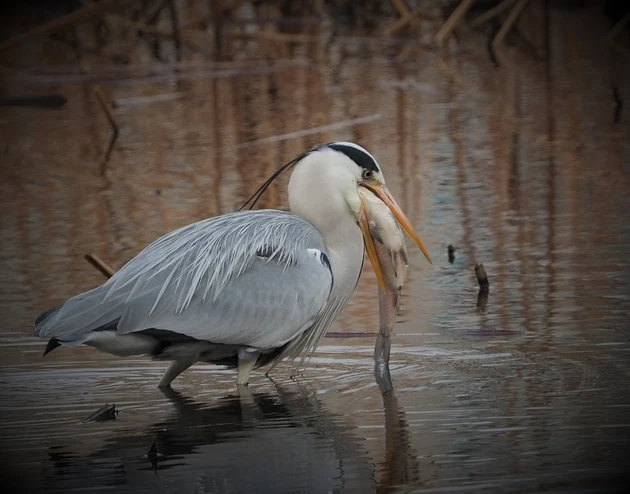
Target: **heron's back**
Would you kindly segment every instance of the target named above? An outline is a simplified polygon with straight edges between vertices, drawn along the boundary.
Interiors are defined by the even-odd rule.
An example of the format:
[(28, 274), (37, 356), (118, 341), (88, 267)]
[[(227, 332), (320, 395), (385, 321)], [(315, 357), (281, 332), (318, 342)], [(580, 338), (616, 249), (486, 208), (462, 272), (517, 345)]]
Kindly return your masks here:
[(35, 334), (42, 337), (55, 338), (66, 344), (81, 343), (88, 333), (114, 329), (120, 334), (136, 333), (152, 328), (170, 331), (193, 338), (224, 344), (240, 344), (264, 347), (279, 347), (309, 327), (326, 303), (332, 284), (332, 275), (324, 242), (318, 231), (306, 221), (290, 213), (272, 210), (260, 210), (234, 213), (201, 221), (176, 230), (154, 241), (101, 286), (71, 298), (59, 308), (38, 318)]

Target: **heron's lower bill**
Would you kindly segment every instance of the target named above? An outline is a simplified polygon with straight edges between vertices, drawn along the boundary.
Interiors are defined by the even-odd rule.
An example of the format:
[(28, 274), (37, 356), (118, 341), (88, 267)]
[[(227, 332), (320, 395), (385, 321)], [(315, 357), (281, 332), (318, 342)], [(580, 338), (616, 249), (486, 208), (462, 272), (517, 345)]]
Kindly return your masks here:
[(408, 219), (384, 185), (373, 185), (363, 183), (359, 185), (368, 189), (388, 206), (403, 229), (409, 236), (431, 264), (432, 262), (428, 252), (419, 238)]
[(379, 285), (386, 294), (387, 290), (383, 277), (383, 275), (376, 249), (370, 228), (365, 204), (362, 201), (361, 208), (361, 212), (359, 218), (359, 223), (364, 239), (367, 253), (376, 275)]

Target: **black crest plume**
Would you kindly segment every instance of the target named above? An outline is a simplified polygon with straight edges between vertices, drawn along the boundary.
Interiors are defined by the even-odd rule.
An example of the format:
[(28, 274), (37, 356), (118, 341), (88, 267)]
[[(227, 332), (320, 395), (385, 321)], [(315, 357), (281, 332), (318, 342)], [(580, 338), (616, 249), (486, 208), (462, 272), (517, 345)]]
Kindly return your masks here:
[(241, 207), (238, 211), (241, 211), (245, 209), (251, 210), (271, 184), (285, 171), (291, 168), (310, 153), (325, 146), (318, 146), (300, 155), (282, 166), (271, 175), (263, 184)]

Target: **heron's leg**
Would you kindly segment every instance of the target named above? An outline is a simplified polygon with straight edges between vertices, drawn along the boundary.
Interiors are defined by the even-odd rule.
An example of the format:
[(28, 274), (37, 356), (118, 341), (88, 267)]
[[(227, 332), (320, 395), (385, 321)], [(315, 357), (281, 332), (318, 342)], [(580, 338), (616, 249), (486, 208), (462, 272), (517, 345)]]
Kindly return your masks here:
[(376, 380), (380, 390), (383, 395), (392, 391), (393, 389), (393, 385), (391, 379), (390, 371), (388, 363), (384, 362), (375, 361), (374, 373)]
[(379, 332), (377, 336), (375, 347), (374, 358), (377, 362), (386, 364), (389, 362), (391, 345), (391, 335), (386, 333), (386, 334)]
[(172, 381), (179, 375), (195, 363), (197, 361), (194, 359), (186, 359), (184, 360), (175, 360), (171, 361), (166, 371), (160, 381), (158, 385), (159, 388), (169, 387)]
[(244, 349), (239, 352), (238, 359), (238, 374), (237, 383), (239, 386), (243, 386), (248, 385), (250, 373), (256, 363), (257, 360), (260, 353), (259, 351), (252, 349)]

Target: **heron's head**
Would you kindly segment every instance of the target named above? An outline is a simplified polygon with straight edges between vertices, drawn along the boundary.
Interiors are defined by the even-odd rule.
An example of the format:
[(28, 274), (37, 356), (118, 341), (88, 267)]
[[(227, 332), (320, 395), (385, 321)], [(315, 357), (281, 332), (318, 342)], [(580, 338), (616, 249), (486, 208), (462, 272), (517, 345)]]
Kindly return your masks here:
[(380, 284), (384, 289), (384, 283), (373, 240), (369, 227), (366, 207), (358, 191), (360, 187), (366, 188), (380, 199), (391, 211), (401, 226), (423, 253), (429, 262), (431, 261), (427, 251), (415, 232), (410, 222), (386, 187), (384, 176), (376, 159), (366, 150), (357, 144), (346, 142), (334, 142), (316, 148), (305, 155), (296, 165), (289, 183), (289, 199), (291, 210), (312, 221), (316, 226), (323, 221), (338, 221), (340, 214), (351, 213), (356, 220), (363, 234), (368, 255), (377, 275)]

